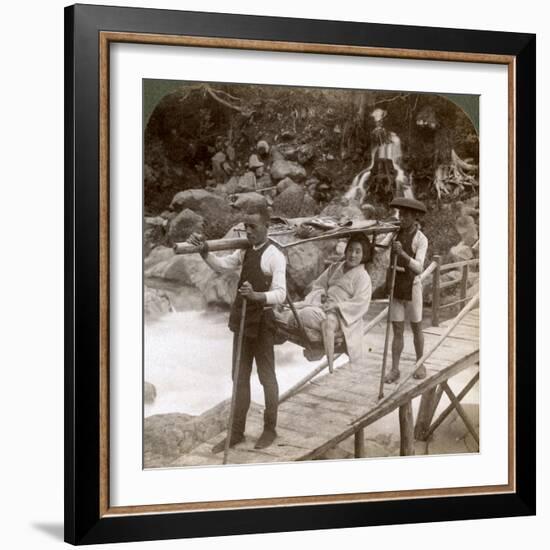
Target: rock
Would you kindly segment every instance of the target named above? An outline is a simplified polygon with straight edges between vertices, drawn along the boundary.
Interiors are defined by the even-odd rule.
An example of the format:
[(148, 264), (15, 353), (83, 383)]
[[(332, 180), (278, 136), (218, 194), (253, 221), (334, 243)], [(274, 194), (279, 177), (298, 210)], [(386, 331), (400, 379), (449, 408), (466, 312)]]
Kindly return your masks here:
[(315, 151), (313, 146), (308, 144), (303, 144), (298, 148), (297, 157), (297, 161), (302, 165), (306, 164), (312, 160), (315, 155)]
[(271, 177), (268, 173), (265, 173), (261, 176), (256, 178), (256, 185), (257, 189), (263, 189), (274, 186)]
[(333, 240), (327, 240), (301, 244), (288, 248), (287, 253), (288, 260), (287, 264), (288, 282), (288, 287), (292, 294), (302, 297), (306, 294), (312, 283), (326, 268), (326, 259), (330, 257), (336, 248), (337, 241)]
[(163, 217), (158, 216), (156, 217), (145, 217), (144, 222), (143, 254), (146, 255), (156, 246), (164, 241), (165, 235), (165, 229), (167, 222)]
[(168, 296), (164, 290), (155, 289), (144, 286), (144, 316), (148, 319), (154, 319), (160, 317), (168, 312), (172, 311), (170, 300)]
[(237, 187), (237, 192), (250, 192), (255, 191), (256, 187), (256, 177), (254, 173), (248, 170), (245, 174), (238, 178)]
[(297, 161), (298, 152), (298, 148), (296, 145), (288, 144), (279, 144), (279, 150), (282, 154), (285, 160), (293, 161)]
[(451, 248), (449, 252), (450, 257), (452, 262), (474, 259), (474, 255), (472, 250), (470, 246), (461, 241), (461, 242)]
[(277, 193), (281, 193), (288, 188), (296, 184), (291, 178), (287, 177), (281, 180), (280, 180), (276, 187)]
[(273, 214), (289, 218), (298, 217), (302, 217), (315, 215), (317, 208), (316, 203), (303, 187), (291, 181), (283, 191), (274, 198), (273, 203)]
[(250, 213), (256, 211), (260, 208), (266, 208), (268, 205), (268, 201), (266, 197), (258, 193), (254, 192), (248, 192), (246, 193), (240, 193), (235, 195), (235, 199), (232, 206), (240, 211)]
[(306, 170), (299, 164), (293, 161), (281, 160), (275, 160), (271, 167), (271, 176), (274, 180), (278, 181), (286, 177), (290, 177), (295, 181), (303, 181), (306, 177)]
[(174, 257), (175, 254), (172, 248), (164, 246), (158, 246), (152, 249), (148, 256), (144, 260), (144, 270), (146, 271), (153, 266), (161, 262), (165, 262), (170, 259)]
[(143, 439), (144, 449), (144, 465), (146, 468), (161, 467), (166, 466), (182, 454), (200, 442), (195, 435), (195, 430), (192, 423), (193, 417), (189, 415), (180, 413), (172, 413), (170, 414), (154, 415), (144, 419)]
[(308, 178), (305, 183), (304, 186), (311, 192), (309, 193), (313, 193), (320, 182), (318, 178), (312, 177), (314, 178)]
[(455, 228), (459, 234), (462, 242), (468, 246), (474, 245), (478, 240), (478, 231), (473, 217), (469, 215), (462, 215), (456, 220)]
[(280, 151), (279, 146), (274, 145), (271, 147), (270, 154), (270, 158), (273, 163), (280, 160), (285, 160), (285, 158), (282, 152)]
[(144, 384), (144, 401), (146, 404), (150, 404), (154, 402), (156, 398), (157, 394), (156, 388), (152, 383), (145, 381)]
[(178, 212), (185, 208), (188, 208), (193, 210), (200, 209), (205, 202), (219, 204), (224, 202), (223, 197), (210, 191), (202, 189), (188, 189), (177, 193), (176, 193), (172, 199), (170, 206), (170, 209)]
[(237, 222), (240, 214), (231, 207), (225, 195), (201, 189), (191, 189), (177, 193), (173, 198), (170, 207), (170, 209), (179, 211), (187, 208), (202, 216), (204, 220), (204, 232), (208, 239), (212, 239), (221, 238), (228, 230), (232, 226)]
[(172, 211), (168, 210), (164, 210), (160, 215), (160, 217), (164, 219), (168, 222), (170, 222), (177, 214), (177, 212)]
[(222, 184), (218, 184), (215, 189), (219, 192), (229, 195), (236, 193), (238, 189), (239, 182), (239, 178), (233, 175), (227, 182)]
[(192, 233), (197, 232), (203, 233), (204, 229), (204, 220), (202, 216), (187, 208), (176, 215), (176, 217), (170, 222), (167, 235), (169, 242), (173, 244), (177, 242), (181, 242), (187, 240)]
[[(239, 275), (238, 271), (229, 271), (217, 274), (197, 254), (189, 255), (173, 255), (162, 261), (151, 263), (145, 270), (144, 277), (154, 279), (161, 279), (194, 289), (200, 292), (206, 304), (219, 304), (228, 306), (232, 304), (236, 293)], [(184, 307), (180, 309), (188, 309)]]
[[(230, 400), (226, 400), (198, 416), (194, 417), (183, 413), (161, 414), (148, 417), (144, 420), (144, 464), (146, 468), (165, 467), (176, 467), (184, 464), (179, 464), (179, 459), (183, 456), (182, 462), (185, 463), (185, 455), (197, 446), (218, 436), (226, 429), (230, 404)], [(256, 414), (261, 415), (261, 407), (252, 401), (250, 410)]]

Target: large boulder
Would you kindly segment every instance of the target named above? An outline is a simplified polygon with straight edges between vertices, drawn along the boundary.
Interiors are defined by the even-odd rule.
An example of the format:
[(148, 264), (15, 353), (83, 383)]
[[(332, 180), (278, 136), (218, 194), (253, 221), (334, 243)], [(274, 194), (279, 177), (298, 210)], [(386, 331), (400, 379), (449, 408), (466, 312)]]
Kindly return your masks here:
[(236, 223), (241, 215), (232, 208), (226, 196), (222, 193), (218, 193), (201, 189), (189, 189), (189, 190), (178, 192), (173, 198), (170, 207), (174, 210), (180, 211), (187, 208), (202, 216), (204, 220), (204, 233), (210, 239), (221, 238), (228, 230), (232, 226)]
[(165, 291), (145, 286), (144, 289), (144, 315), (146, 319), (155, 319), (164, 315), (172, 310), (169, 297)]
[(297, 184), (291, 179), (292, 178), (286, 177), (279, 181), (276, 186), (276, 190), (278, 194), (282, 193), (284, 191), (288, 188), (293, 186)]
[(164, 241), (166, 230), (167, 221), (163, 218), (159, 216), (154, 217), (144, 217), (144, 228), (143, 251), (145, 256), (156, 246)]
[(147, 404), (152, 404), (155, 400), (157, 396), (157, 393), (156, 388), (152, 383), (145, 381), (143, 390), (144, 402)]
[[(210, 440), (226, 429), (230, 405), (230, 400), (226, 400), (196, 417), (181, 413), (161, 414), (148, 417), (144, 419), (144, 464), (145, 468), (166, 467), (179, 467), (178, 459), (202, 443)], [(249, 409), (259, 415), (262, 409), (257, 403), (252, 402)], [(182, 461), (185, 463), (185, 456)]]
[(276, 196), (273, 201), (273, 214), (290, 218), (312, 216), (316, 214), (317, 208), (317, 204), (304, 187), (295, 183), (290, 180), (287, 184), (283, 191)]
[(250, 213), (256, 211), (260, 208), (266, 208), (268, 205), (268, 201), (266, 197), (258, 193), (254, 192), (249, 192), (245, 193), (240, 193), (234, 196), (234, 201), (232, 202), (232, 206), (242, 212)]
[[(239, 276), (238, 271), (228, 271), (218, 274), (211, 269), (198, 254), (184, 255), (172, 255), (155, 263), (151, 262), (145, 267), (145, 277), (154, 280), (160, 279), (175, 285), (183, 286), (198, 290), (206, 304), (218, 304), (229, 306), (233, 302), (236, 292)], [(180, 309), (194, 309), (197, 300), (194, 294), (189, 308), (182, 305)], [(177, 303), (182, 302), (178, 299)]]
[(202, 216), (187, 208), (184, 209), (175, 216), (169, 224), (167, 235), (170, 243), (181, 242), (187, 240), (192, 233), (196, 232), (200, 233), (204, 231), (204, 220)]
[(287, 249), (287, 283), (289, 291), (294, 297), (301, 298), (310, 290), (312, 282), (325, 270), (336, 248), (337, 242), (333, 240), (327, 240), (308, 243), (304, 243)]
[(296, 162), (285, 160), (275, 160), (271, 166), (270, 172), (272, 179), (278, 181), (284, 178), (289, 177), (295, 181), (303, 181), (306, 177), (306, 171), (301, 165)]

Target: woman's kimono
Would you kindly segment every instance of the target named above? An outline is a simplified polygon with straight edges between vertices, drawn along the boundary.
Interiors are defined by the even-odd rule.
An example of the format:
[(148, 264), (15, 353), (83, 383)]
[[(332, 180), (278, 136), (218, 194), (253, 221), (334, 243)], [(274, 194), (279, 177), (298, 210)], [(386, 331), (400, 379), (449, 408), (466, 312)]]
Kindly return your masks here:
[(361, 364), (365, 361), (364, 338), (364, 327), (363, 318), (369, 309), (372, 291), (371, 279), (363, 264), (352, 268), (345, 272), (343, 270), (345, 262), (338, 262), (333, 264), (326, 270), (313, 282), (312, 289), (303, 301), (295, 304), (299, 315), (306, 328), (313, 329), (320, 331), (321, 322), (327, 317), (321, 306), (325, 301), (332, 305), (338, 316), (340, 327), (345, 339), (348, 355), (352, 364)]

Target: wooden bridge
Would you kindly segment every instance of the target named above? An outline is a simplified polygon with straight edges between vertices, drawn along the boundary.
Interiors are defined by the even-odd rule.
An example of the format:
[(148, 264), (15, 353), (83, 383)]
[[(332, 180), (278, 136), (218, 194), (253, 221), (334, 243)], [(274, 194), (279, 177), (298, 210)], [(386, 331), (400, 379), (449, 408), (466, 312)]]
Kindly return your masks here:
[[(458, 395), (454, 394), (447, 383), (450, 378), (479, 362), (479, 310), (471, 308), (472, 302), (459, 315), (438, 326), (430, 326), (424, 329), (427, 375), (425, 379), (417, 380), (410, 376), (418, 364), (414, 355), (404, 350), (400, 361), (401, 377), (395, 384), (385, 384), (385, 397), (379, 399), (380, 368), (384, 349), (384, 331), (370, 331), (384, 319), (387, 308), (368, 324), (366, 337), (368, 350), (366, 365), (344, 365), (335, 369), (334, 374), (324, 374), (325, 364), (320, 365), (311, 375), (281, 396), (277, 428), (278, 437), (270, 447), (260, 450), (254, 449), (254, 443), (263, 429), (263, 413), (260, 407), (251, 407), (247, 420), (246, 440), (230, 449), (228, 459), (229, 464), (284, 462), (316, 459), (349, 437), (355, 437), (355, 457), (364, 457), (364, 428), (399, 408), (399, 417), (402, 455), (414, 454), (414, 441), (427, 439), (452, 411), (456, 410), (479, 445), (478, 434), (459, 402), (479, 379), (479, 370)], [(211, 448), (226, 436), (224, 431), (179, 458), (170, 466), (220, 465), (224, 453), (212, 454)], [(448, 266), (440, 266), (436, 260), (422, 275), (434, 272), (434, 310), (431, 317), (435, 325), (439, 325), (439, 285), (439, 273)], [(450, 404), (434, 422), (433, 417), (443, 393), (449, 398)], [(412, 399), (422, 396), (415, 424), (413, 418)], [(458, 303), (466, 302), (466, 285), (463, 279), (455, 282), (461, 285), (461, 297)], [(468, 277), (468, 261), (451, 266), (461, 268)]]

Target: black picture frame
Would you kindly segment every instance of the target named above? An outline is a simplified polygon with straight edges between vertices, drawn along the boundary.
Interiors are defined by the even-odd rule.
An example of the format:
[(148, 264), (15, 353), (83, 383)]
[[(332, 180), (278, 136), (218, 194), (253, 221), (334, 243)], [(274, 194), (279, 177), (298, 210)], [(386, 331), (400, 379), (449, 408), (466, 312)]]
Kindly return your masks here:
[[(266, 17), (85, 5), (76, 5), (65, 8), (65, 426), (65, 541), (74, 544), (87, 544), (330, 528), (535, 515), (535, 348), (535, 254), (535, 141), (536, 131), (535, 88), (536, 36), (528, 34)], [(207, 37), (306, 44), (326, 44), (416, 51), (503, 55), (513, 57), (515, 114), (515, 295), (510, 298), (515, 310), (515, 354), (518, 367), (515, 378), (515, 490), (507, 493), (328, 504), (281, 506), (219, 510), (117, 515), (101, 512), (100, 491), (100, 345), (100, 198), (100, 35), (102, 31)]]

